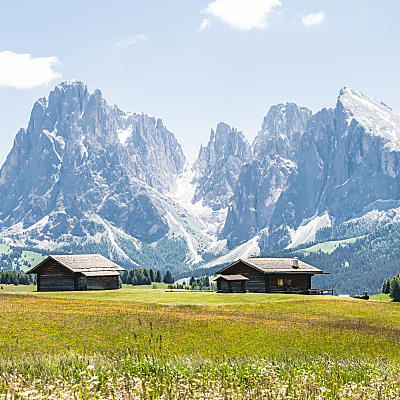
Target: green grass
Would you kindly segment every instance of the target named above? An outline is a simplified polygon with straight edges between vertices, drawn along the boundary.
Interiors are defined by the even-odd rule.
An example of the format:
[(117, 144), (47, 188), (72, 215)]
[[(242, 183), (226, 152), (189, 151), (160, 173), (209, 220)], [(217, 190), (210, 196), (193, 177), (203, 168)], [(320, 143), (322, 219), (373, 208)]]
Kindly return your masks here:
[(315, 253), (320, 251), (325, 253), (330, 254), (338, 247), (341, 246), (345, 246), (351, 243), (352, 243), (365, 236), (359, 236), (361, 237), (357, 237), (346, 239), (333, 241), (329, 241), (321, 243), (311, 246), (307, 248), (297, 250), (296, 253), (300, 253), (304, 255), (304, 256), (308, 256), (311, 253)]
[[(267, 360), (258, 358), (237, 360), (227, 359), (216, 362), (199, 358), (176, 357), (169, 359), (161, 359), (127, 352), (123, 354), (114, 354), (112, 358), (101, 354), (90, 356), (82, 356), (71, 352), (64, 356), (12, 358), (4, 362), (0, 361), (0, 398), (16, 399), (135, 399), (288, 399), (327, 400), (331, 399), (356, 400), (398, 399), (400, 394), (400, 367), (389, 361), (366, 362), (351, 360), (335, 360), (325, 357)], [(8, 393), (2, 398), (1, 393)]]
[[(122, 289), (118, 290), (104, 291), (75, 291), (53, 292), (36, 292), (36, 286), (10, 285), (5, 286), (4, 290), (8, 292), (32, 294), (36, 296), (45, 297), (54, 297), (68, 299), (82, 299), (103, 300), (172, 305), (203, 305), (256, 304), (275, 302), (281, 301), (300, 300), (308, 301), (313, 299), (313, 296), (308, 296), (292, 294), (233, 293), (200, 292), (185, 290), (171, 290), (167, 289), (168, 285), (161, 283), (156, 283), (158, 289), (153, 289), (153, 285), (146, 285), (138, 286), (124, 285)], [(338, 300), (338, 298), (329, 296), (331, 299)]]
[(370, 296), (370, 300), (381, 301), (388, 302), (392, 302), (392, 300), (388, 294), (381, 293), (381, 294)]
[(178, 399), (197, 398), (239, 399), (244, 398), (297, 399), (375, 399), (398, 398), (400, 393), (400, 304), (383, 301), (367, 301), (327, 296), (278, 295), (264, 294), (227, 294), (168, 291), (149, 287), (128, 287), (115, 291), (36, 293), (34, 287), (8, 286), (0, 292), (0, 395), (7, 392), (16, 398), (25, 398), (20, 393), (38, 394), (55, 398), (99, 399), (114, 398)]
[(4, 292), (13, 293), (21, 293), (34, 294), (36, 291), (36, 285), (9, 285), (1, 284), (0, 287), (0, 295), (4, 290)]
[[(73, 350), (79, 352), (94, 352), (130, 348), (153, 350), (155, 337), (162, 336), (162, 347), (156, 354), (165, 356), (189, 354), (205, 357), (247, 357), (251, 356), (276, 357), (284, 354), (323, 355), (342, 357), (400, 359), (400, 304), (314, 296), (233, 294), (228, 297), (224, 294), (194, 293), (174, 293), (149, 289), (126, 289), (132, 301), (121, 301), (114, 299), (77, 298), (78, 295), (99, 296), (99, 292), (79, 292), (29, 295), (24, 292), (15, 295), (4, 292), (0, 294), (0, 308), (2, 312), (2, 326), (0, 330), (0, 351), (9, 353), (62, 352)], [(135, 296), (144, 296), (148, 303), (135, 301)], [(104, 296), (116, 296), (119, 291), (105, 292)], [(239, 300), (247, 296), (249, 301), (240, 305)], [(36, 348), (36, 337), (40, 337), (40, 349)], [(158, 296), (165, 304), (159, 304), (154, 301)], [(125, 296), (121, 290), (119, 296)], [(153, 341), (148, 341), (153, 334)], [(82, 339), (89, 337), (89, 341)]]

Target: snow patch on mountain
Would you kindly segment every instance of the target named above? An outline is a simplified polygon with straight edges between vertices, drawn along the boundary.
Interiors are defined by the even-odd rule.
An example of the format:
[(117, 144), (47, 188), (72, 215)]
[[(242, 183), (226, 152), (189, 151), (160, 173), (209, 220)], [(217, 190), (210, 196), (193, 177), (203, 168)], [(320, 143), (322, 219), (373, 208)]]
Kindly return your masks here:
[(170, 224), (176, 225), (180, 231), (183, 235), (187, 244), (188, 248), (190, 252), (189, 256), (190, 258), (189, 262), (197, 263), (203, 261), (203, 259), (198, 253), (196, 250), (195, 243), (193, 242), (193, 238), (184, 227), (183, 224), (178, 221), (171, 213), (167, 211), (167, 218), (170, 226), (172, 225)]
[(96, 216), (97, 221), (104, 227), (108, 238), (112, 247), (110, 248), (109, 253), (110, 257), (112, 257), (112, 253), (111, 249), (117, 252), (118, 256), (119, 256), (128, 261), (132, 261), (130, 258), (121, 247), (117, 244), (114, 232), (113, 231), (113, 227), (106, 221), (102, 218), (98, 216)]
[(202, 233), (209, 237), (213, 241), (215, 241), (221, 229), (226, 217), (227, 208), (221, 209), (217, 211), (213, 210), (211, 207), (203, 205), (202, 200), (192, 203), (196, 189), (196, 184), (193, 184), (194, 173), (188, 164), (186, 164), (183, 172), (178, 177), (176, 181), (175, 189), (168, 194), (168, 196), (197, 218), (202, 226)]
[(116, 131), (118, 138), (122, 145), (124, 145), (127, 139), (131, 136), (132, 132), (132, 128), (130, 126), (129, 128), (123, 129), (119, 129)]
[(226, 254), (211, 261), (203, 265), (202, 267), (207, 268), (212, 266), (226, 263), (231, 262), (240, 258), (247, 258), (260, 255), (260, 249), (258, 243), (261, 236), (257, 235), (255, 237), (237, 247), (231, 251)]
[(338, 101), (343, 105), (348, 116), (347, 120), (349, 124), (354, 119), (364, 127), (368, 133), (375, 136), (379, 136), (387, 140), (386, 146), (392, 151), (400, 151), (400, 114), (396, 112), (391, 108), (385, 104), (377, 101), (359, 91), (346, 87), (340, 91), (340, 93)]
[(302, 222), (302, 223), (296, 230), (292, 228), (288, 227), (289, 232), (291, 240), (291, 242), (287, 248), (292, 248), (303, 243), (315, 241), (316, 232), (320, 229), (331, 226), (332, 222), (327, 211), (322, 216), (316, 216), (308, 220)]

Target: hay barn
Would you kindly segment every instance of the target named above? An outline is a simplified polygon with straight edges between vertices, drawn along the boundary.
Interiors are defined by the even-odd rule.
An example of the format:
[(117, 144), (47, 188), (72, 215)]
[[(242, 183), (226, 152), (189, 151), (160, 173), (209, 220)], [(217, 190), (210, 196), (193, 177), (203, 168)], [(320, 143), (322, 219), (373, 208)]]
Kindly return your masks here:
[(119, 274), (125, 269), (99, 254), (81, 254), (79, 255), (50, 255), (44, 260), (26, 273), (37, 275), (37, 291), (102, 290), (119, 289)]
[(311, 279), (313, 275), (325, 273), (319, 269), (301, 261), (296, 258), (249, 258), (247, 259), (241, 259), (216, 272), (221, 275), (216, 279), (217, 283), (217, 291), (225, 293), (229, 292), (288, 293), (309, 293), (312, 291), (311, 286)]

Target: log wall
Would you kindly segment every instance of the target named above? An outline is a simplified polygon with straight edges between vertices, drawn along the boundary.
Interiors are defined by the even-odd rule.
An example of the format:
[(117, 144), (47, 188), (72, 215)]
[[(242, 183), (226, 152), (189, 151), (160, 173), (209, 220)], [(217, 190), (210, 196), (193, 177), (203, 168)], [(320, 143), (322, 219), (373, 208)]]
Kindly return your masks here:
[[(311, 289), (311, 275), (307, 274), (269, 274), (268, 285), (268, 291), (306, 291), (307, 289)], [(283, 280), (283, 286), (278, 285), (278, 279)]]
[(37, 273), (37, 291), (59, 291), (82, 290), (100, 290), (119, 289), (119, 276), (87, 277), (84, 276), (80, 273), (74, 273), (65, 267), (55, 262), (49, 262), (41, 266)]
[(217, 282), (217, 290), (220, 292), (228, 293), (230, 292), (230, 288), (228, 282), (226, 280), (220, 279)]
[(118, 276), (107, 276), (105, 277), (87, 277), (87, 290), (104, 290), (119, 289), (119, 281)]
[(241, 274), (249, 279), (246, 283), (248, 293), (249, 292), (255, 292), (262, 293), (266, 292), (266, 284), (267, 280), (265, 274), (254, 269), (250, 267), (243, 263), (239, 263), (234, 265), (228, 269), (224, 271), (224, 274), (229, 275)]
[(73, 272), (55, 262), (53, 263), (48, 263), (42, 266), (38, 272), (37, 276), (38, 280), (37, 289), (39, 291), (60, 291), (75, 290)]
[[(283, 274), (267, 273), (265, 274), (252, 268), (241, 262), (236, 264), (225, 270), (223, 274), (230, 275), (240, 274), (247, 277), (249, 279), (246, 283), (248, 293), (249, 292), (256, 292), (260, 293), (281, 291), (279, 292), (305, 292), (309, 289), (311, 289), (311, 279), (312, 275), (295, 273), (291, 274)], [(278, 279), (283, 279), (283, 286), (278, 285)]]
[(227, 281), (223, 279), (218, 279), (217, 284), (217, 289), (219, 292), (228, 293), (242, 293), (246, 292), (246, 282), (248, 281)]

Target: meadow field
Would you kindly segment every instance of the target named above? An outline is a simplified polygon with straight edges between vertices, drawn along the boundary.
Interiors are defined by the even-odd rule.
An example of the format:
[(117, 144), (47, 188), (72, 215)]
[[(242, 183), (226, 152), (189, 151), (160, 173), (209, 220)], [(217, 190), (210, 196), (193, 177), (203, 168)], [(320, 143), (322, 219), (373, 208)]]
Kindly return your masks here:
[(37, 293), (30, 287), (10, 287), (0, 290), (0, 399), (38, 398), (105, 399), (179, 399), (196, 398), (225, 399), (253, 398), (268, 399), (397, 399), (400, 395), (400, 305), (385, 301), (366, 301), (326, 296), (248, 294), (225, 294), (169, 291), (164, 288), (125, 288), (120, 291)]
[(352, 243), (356, 242), (359, 239), (361, 239), (365, 236), (359, 236), (357, 237), (353, 237), (353, 238), (330, 241), (319, 243), (303, 249), (299, 249), (297, 252), (305, 256), (307, 256), (311, 254), (311, 253), (315, 253), (320, 251), (325, 253), (330, 254), (340, 246), (345, 246)]

